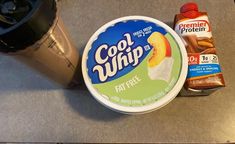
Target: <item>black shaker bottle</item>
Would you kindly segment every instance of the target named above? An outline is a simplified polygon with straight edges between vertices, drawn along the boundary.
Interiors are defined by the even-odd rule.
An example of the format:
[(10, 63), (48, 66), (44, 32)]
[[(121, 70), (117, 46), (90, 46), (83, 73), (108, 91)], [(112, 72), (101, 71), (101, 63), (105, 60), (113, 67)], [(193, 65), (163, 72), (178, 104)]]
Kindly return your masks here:
[(78, 52), (71, 42), (69, 37), (59, 16), (59, 12), (58, 3), (56, 0), (0, 0), (0, 52), (12, 56), (21, 61), (29, 66), (45, 75), (51, 79), (61, 84), (66, 87), (70, 87), (78, 84), (80, 79), (78, 73), (80, 66), (78, 66), (79, 61), (79, 57)]

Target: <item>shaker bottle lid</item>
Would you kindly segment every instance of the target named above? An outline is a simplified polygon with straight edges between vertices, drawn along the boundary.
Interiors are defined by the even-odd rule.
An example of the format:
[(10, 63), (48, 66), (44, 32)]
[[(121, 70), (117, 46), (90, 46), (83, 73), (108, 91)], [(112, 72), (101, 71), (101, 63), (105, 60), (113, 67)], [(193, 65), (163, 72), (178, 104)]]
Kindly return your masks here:
[(183, 43), (178, 35), (168, 26), (162, 22), (152, 18), (141, 16), (129, 16), (114, 20), (106, 24), (96, 31), (87, 44), (84, 51), (82, 61), (82, 71), (85, 83), (91, 93), (100, 103), (109, 108), (118, 112), (129, 114), (137, 114), (149, 112), (160, 108), (174, 99), (181, 89), (185, 81), (188, 67), (186, 50)]
[(56, 15), (57, 8), (56, 7), (56, 0), (0, 0), (0, 52), (13, 52), (24, 49), (29, 46), (33, 44), (37, 41), (42, 38), (43, 35), (47, 33), (51, 26), (53, 25)]

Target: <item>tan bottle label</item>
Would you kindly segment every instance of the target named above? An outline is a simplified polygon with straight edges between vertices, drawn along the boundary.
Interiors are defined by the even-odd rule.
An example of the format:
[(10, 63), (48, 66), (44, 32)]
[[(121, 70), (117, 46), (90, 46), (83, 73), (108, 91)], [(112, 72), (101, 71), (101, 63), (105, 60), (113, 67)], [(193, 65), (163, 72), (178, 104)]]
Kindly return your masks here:
[(70, 39), (63, 25), (63, 23), (59, 18), (58, 20), (45, 36), (33, 45), (29, 47), (22, 51), (20, 51), (14, 56), (18, 59), (22, 61), (26, 64), (40, 72), (48, 77), (53, 80), (61, 84), (66, 87), (72, 83), (70, 82), (76, 82), (76, 84), (78, 80), (74, 78), (78, 69), (79, 65), (78, 66), (79, 57), (78, 53), (76, 49), (70, 41), (69, 39)]

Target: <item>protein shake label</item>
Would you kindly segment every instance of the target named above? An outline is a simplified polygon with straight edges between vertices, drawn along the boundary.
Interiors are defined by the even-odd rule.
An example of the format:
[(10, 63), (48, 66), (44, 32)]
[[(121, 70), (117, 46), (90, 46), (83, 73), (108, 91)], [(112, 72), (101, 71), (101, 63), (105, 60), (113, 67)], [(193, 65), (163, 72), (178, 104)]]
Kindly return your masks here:
[(197, 4), (189, 3), (184, 5), (181, 9), (181, 14), (176, 15), (175, 20), (175, 30), (181, 37), (185, 44), (186, 49), (188, 54), (188, 63), (189, 65), (188, 70), (188, 74), (186, 82), (186, 89), (203, 90), (207, 89), (211, 89), (219, 87), (224, 86), (224, 82), (220, 67), (213, 40), (212, 36), (211, 27), (208, 18), (207, 13), (203, 12), (198, 12)]
[(165, 29), (159, 25), (148, 21), (140, 20), (129, 20), (127, 21), (119, 22), (114, 25), (109, 27), (98, 35), (96, 39), (92, 43), (88, 52), (86, 61), (87, 73), (91, 82), (93, 87), (106, 99), (118, 105), (136, 107), (156, 102), (172, 90), (179, 78), (181, 71), (182, 59), (179, 47), (173, 36)]

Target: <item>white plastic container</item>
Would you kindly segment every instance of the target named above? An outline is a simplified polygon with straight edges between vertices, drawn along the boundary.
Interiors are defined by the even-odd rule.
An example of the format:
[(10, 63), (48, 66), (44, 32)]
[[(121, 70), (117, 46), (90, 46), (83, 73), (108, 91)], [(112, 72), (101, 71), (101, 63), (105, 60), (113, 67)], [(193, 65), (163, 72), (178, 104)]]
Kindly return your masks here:
[(85, 83), (95, 99), (105, 106), (115, 111), (128, 114), (135, 114), (146, 113), (161, 108), (175, 98), (181, 89), (186, 79), (188, 64), (186, 51), (183, 43), (177, 34), (168, 26), (162, 22), (152, 18), (141, 16), (129, 16), (114, 20), (106, 24), (94, 33), (87, 44), (84, 51), (82, 61), (82, 70)]

